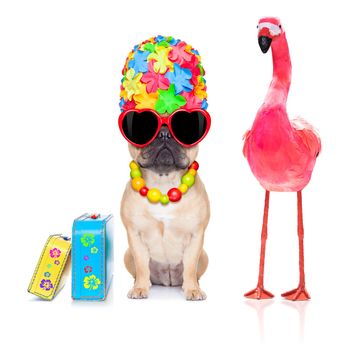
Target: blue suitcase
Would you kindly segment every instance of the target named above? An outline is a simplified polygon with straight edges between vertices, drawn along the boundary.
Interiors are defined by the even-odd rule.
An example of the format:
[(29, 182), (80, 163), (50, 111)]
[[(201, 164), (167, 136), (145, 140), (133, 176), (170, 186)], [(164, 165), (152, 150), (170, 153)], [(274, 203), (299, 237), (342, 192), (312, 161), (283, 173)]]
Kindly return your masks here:
[(85, 214), (74, 220), (72, 235), (72, 298), (76, 300), (105, 300), (113, 275), (113, 215), (93, 215)]

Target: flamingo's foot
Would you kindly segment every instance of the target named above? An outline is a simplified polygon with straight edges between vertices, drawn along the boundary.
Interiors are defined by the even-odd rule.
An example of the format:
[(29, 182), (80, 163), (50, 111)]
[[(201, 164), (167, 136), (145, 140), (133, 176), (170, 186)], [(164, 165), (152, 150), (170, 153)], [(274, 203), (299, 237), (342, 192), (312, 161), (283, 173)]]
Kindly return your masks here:
[(310, 296), (305, 287), (306, 286), (299, 286), (299, 287), (295, 289), (282, 294), (281, 296), (289, 300), (296, 301), (302, 301), (309, 300), (310, 298)]
[(257, 300), (264, 299), (270, 299), (274, 297), (275, 296), (271, 293), (265, 290), (263, 287), (257, 286), (256, 288), (244, 294), (244, 295), (246, 298), (255, 299), (259, 299)]

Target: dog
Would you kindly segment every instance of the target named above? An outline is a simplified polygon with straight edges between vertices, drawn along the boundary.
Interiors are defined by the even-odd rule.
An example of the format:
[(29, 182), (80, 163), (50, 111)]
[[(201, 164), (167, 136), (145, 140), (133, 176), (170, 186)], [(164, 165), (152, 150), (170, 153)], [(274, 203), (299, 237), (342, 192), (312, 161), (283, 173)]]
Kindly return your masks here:
[[(166, 205), (159, 203), (152, 203), (127, 183), (121, 203), (121, 217), (127, 232), (129, 246), (124, 257), (125, 266), (134, 279), (134, 285), (128, 294), (128, 298), (137, 299), (148, 298), (150, 285), (177, 286), (182, 286), (186, 300), (206, 300), (206, 295), (199, 285), (199, 280), (206, 270), (208, 265), (208, 257), (203, 248), (204, 234), (210, 218), (210, 207), (206, 189), (197, 173), (195, 182), (182, 197), (178, 202), (171, 202)], [(120, 125), (122, 132), (129, 142), (129, 151), (132, 158), (138, 165), (142, 173), (142, 177), (149, 187), (159, 189), (161, 193), (166, 193), (171, 188), (178, 187), (184, 174), (188, 171), (188, 167), (195, 161), (198, 153), (198, 144), (186, 148), (174, 137), (175, 131), (171, 131), (170, 126), (165, 124), (160, 126), (153, 140), (146, 147), (138, 147), (130, 143), (130, 137), (126, 137), (121, 120)], [(128, 95), (132, 87), (134, 91), (131, 100), (144, 104), (136, 90), (135, 85), (129, 84), (127, 75), (133, 67), (142, 66), (137, 62), (130, 64), (137, 52), (142, 51), (138, 55), (144, 55), (141, 48), (145, 46), (145, 42), (134, 49), (134, 55), (130, 54), (126, 64), (126, 77), (123, 82), (122, 89), (122, 110), (127, 111), (129, 106), (125, 107), (130, 101)], [(157, 37), (147, 42), (156, 43), (164, 42), (170, 47), (184, 47), (184, 42), (178, 41), (174, 42), (171, 37)], [(172, 110), (162, 111), (163, 105), (157, 103), (152, 107), (160, 116), (162, 120), (171, 114)], [(166, 91), (175, 90), (176, 85), (172, 83), (171, 74), (164, 73), (171, 83)], [(188, 59), (199, 62), (196, 50)], [(136, 70), (128, 75), (136, 82), (136, 77)], [(155, 57), (152, 68), (156, 66), (156, 55)], [(189, 75), (186, 68), (179, 68)], [(195, 88), (191, 82), (186, 85)], [(142, 73), (141, 82), (146, 73)], [(172, 50), (168, 50), (170, 58)], [(199, 99), (202, 107), (204, 102)], [(162, 71), (159, 67), (158, 74)], [(140, 85), (140, 90), (145, 89)]]

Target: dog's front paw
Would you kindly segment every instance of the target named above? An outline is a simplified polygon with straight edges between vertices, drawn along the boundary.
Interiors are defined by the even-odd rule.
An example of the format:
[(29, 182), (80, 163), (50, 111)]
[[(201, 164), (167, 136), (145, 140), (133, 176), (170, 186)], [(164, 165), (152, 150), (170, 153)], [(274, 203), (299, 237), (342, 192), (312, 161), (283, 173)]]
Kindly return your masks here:
[(189, 289), (185, 289), (184, 291), (186, 299), (187, 300), (194, 301), (205, 300), (207, 296), (206, 295), (204, 291), (202, 291), (199, 287), (197, 288)]
[(148, 288), (133, 287), (128, 293), (128, 298), (135, 299), (141, 299), (148, 298)]

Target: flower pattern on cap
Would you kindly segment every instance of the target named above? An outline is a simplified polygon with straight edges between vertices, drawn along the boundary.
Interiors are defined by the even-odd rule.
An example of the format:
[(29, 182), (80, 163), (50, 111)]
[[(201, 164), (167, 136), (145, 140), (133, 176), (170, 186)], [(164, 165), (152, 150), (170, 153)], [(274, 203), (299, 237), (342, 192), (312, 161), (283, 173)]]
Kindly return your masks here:
[(136, 74), (140, 72), (142, 72), (143, 73), (148, 71), (148, 66), (147, 61), (148, 53), (140, 50), (139, 50), (135, 52), (135, 53), (132, 60), (129, 61), (128, 67), (134, 69), (135, 73)]
[(123, 75), (121, 83), (120, 101), (119, 106), (122, 112), (131, 109), (151, 109), (156, 111), (161, 114), (169, 114), (181, 108), (189, 110), (196, 108), (207, 109), (208, 104), (207, 101), (206, 82), (203, 76), (205, 73), (201, 63), (201, 58), (198, 51), (183, 41), (174, 38), (159, 35), (143, 42), (135, 46), (133, 50), (129, 53), (122, 71)]
[(136, 73), (134, 69), (130, 68), (126, 73), (122, 85), (124, 87), (126, 95), (123, 95), (124, 99), (126, 96), (128, 100), (132, 99), (133, 95), (138, 94), (140, 90), (140, 84), (141, 86), (140, 80), (142, 76), (142, 73)]
[(175, 63), (174, 66), (174, 71), (172, 72), (167, 72), (165, 76), (167, 77), (170, 82), (171, 83), (175, 85), (175, 90), (176, 94), (178, 94), (184, 91), (188, 92), (192, 90), (193, 89), (193, 85), (191, 84), (189, 80), (191, 79), (192, 75), (191, 71), (189, 69), (185, 68), (181, 68), (179, 64)]
[(158, 73), (155, 72), (153, 67), (154, 63), (154, 61), (150, 61), (148, 65), (148, 71), (147, 73), (142, 75), (141, 80), (141, 82), (146, 84), (146, 87), (147, 93), (153, 93), (157, 92), (158, 88), (162, 89), (166, 89), (169, 87), (170, 83), (166, 76), (162, 74)]
[(181, 95), (176, 95), (175, 91), (175, 87), (174, 84), (171, 84), (168, 90), (158, 90), (159, 92), (159, 98), (156, 103), (155, 108), (158, 113), (162, 114), (166, 113), (170, 114), (172, 113), (177, 109), (185, 105), (186, 103), (186, 98)]

